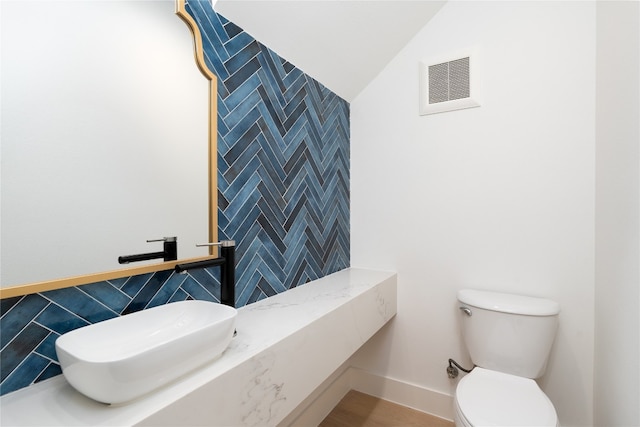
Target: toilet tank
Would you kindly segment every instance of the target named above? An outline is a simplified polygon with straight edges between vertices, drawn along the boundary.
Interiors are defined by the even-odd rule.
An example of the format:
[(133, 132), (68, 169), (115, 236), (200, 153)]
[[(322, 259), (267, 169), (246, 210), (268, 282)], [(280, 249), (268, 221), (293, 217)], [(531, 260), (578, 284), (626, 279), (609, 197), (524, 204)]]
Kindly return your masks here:
[(544, 375), (548, 358), (555, 336), (558, 324), (559, 304), (554, 301), (540, 298), (477, 290), (466, 289), (458, 291), (463, 338), (474, 365), (488, 369), (533, 379)]

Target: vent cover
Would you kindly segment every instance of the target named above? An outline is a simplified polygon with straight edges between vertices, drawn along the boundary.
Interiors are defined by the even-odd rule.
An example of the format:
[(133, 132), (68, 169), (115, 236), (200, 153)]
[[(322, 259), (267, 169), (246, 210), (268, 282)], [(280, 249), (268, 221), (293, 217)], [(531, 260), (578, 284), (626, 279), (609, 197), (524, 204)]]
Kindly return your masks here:
[(420, 114), (423, 115), (479, 106), (478, 98), (479, 94), (478, 63), (477, 54), (468, 54), (453, 60), (443, 61), (420, 62)]

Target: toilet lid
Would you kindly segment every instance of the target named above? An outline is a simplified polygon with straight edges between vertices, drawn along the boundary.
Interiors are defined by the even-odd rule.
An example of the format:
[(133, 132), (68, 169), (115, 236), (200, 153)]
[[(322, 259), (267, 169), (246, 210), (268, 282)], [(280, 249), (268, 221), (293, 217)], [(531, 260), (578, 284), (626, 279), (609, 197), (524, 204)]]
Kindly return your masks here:
[(534, 380), (475, 367), (472, 372), (461, 380), (456, 390), (456, 400), (460, 410), (469, 423), (475, 426), (546, 426), (553, 427), (557, 426), (557, 416), (553, 405)]

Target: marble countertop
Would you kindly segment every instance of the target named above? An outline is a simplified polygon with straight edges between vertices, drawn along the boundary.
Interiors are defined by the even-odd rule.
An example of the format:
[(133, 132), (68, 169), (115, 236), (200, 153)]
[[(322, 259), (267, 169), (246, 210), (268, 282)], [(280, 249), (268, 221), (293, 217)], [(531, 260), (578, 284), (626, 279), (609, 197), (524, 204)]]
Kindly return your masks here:
[[(212, 416), (221, 425), (275, 425), (396, 313), (396, 286), (395, 273), (391, 272), (349, 268), (238, 309), (237, 335), (220, 358), (147, 395), (127, 404), (110, 406), (95, 402), (75, 391), (62, 375), (0, 397), (0, 425), (5, 426), (75, 426), (176, 425), (177, 419), (181, 425), (199, 424), (205, 419), (210, 426)], [(308, 372), (303, 380), (296, 377), (297, 370)], [(296, 359), (287, 360), (295, 349)], [(220, 398), (220, 392), (229, 398)]]

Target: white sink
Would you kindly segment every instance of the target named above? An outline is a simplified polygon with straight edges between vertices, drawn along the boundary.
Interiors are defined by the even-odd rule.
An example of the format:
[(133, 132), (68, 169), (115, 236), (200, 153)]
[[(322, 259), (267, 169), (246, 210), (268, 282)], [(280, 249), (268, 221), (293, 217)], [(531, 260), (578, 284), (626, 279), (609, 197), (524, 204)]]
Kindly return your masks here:
[(65, 378), (76, 390), (97, 401), (112, 404), (127, 402), (151, 391), (220, 356), (233, 338), (237, 312), (235, 308), (211, 302), (190, 300), (163, 305), (94, 324), (71, 331), (59, 337), (54, 344)]

